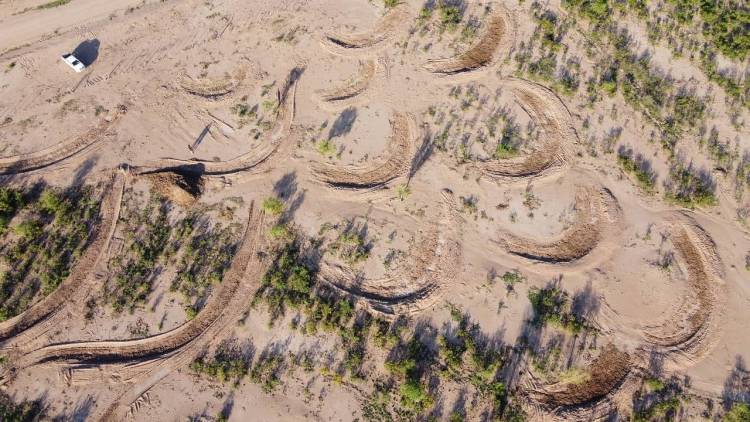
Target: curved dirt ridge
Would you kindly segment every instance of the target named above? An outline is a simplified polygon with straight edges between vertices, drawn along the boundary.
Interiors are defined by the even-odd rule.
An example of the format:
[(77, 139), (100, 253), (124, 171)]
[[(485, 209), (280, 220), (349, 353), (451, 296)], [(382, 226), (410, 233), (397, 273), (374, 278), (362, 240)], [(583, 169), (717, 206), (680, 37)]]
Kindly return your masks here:
[(411, 167), (413, 157), (416, 152), (417, 127), (413, 116), (407, 113), (394, 112), (391, 122), (392, 131), (386, 151), (378, 159), (359, 166), (338, 166), (333, 164), (316, 162), (311, 164), (311, 169), (314, 179), (334, 189), (353, 190), (364, 190), (368, 191), (384, 189), (394, 180), (407, 178)]
[(576, 215), (573, 224), (557, 236), (548, 240), (544, 240), (521, 237), (504, 230), (499, 231), (500, 243), (508, 253), (540, 263), (563, 264), (574, 263), (590, 255), (593, 250), (604, 240), (611, 240), (623, 215), (617, 200), (609, 190), (603, 187), (579, 186), (576, 191), (575, 202)]
[[(123, 420), (129, 413), (132, 405), (145, 392), (176, 369), (187, 366), (210, 345), (221, 340), (230, 332), (249, 306), (248, 300), (258, 288), (263, 275), (270, 262), (270, 255), (262, 252), (267, 246), (266, 232), (268, 228), (263, 210), (254, 210), (251, 204), (250, 217), (243, 242), (233, 261), (233, 265), (237, 264), (236, 271), (232, 271), (231, 283), (237, 285), (231, 294), (222, 295), (223, 301), (212, 300), (216, 305), (213, 309), (220, 313), (205, 329), (180, 348), (168, 354), (153, 358), (140, 358), (133, 362), (112, 365), (110, 377), (124, 381), (128, 383), (111, 405), (103, 409), (103, 414), (95, 418), (102, 421)], [(83, 371), (90, 370), (91, 365), (83, 365)], [(228, 281), (228, 271), (222, 284)]]
[(679, 368), (689, 366), (713, 349), (721, 335), (722, 325), (721, 320), (722, 316), (721, 305), (725, 299), (724, 284), (721, 278), (723, 273), (721, 260), (716, 252), (716, 245), (708, 233), (687, 213), (677, 213), (670, 223), (670, 237), (678, 257), (678, 261), (686, 268), (688, 292), (681, 297), (681, 302), (668, 318), (656, 326), (644, 327), (644, 340), (662, 354)]
[(554, 416), (566, 420), (598, 420), (605, 419), (610, 416), (612, 411), (618, 407), (618, 396), (624, 395), (626, 400), (631, 400), (632, 392), (641, 379), (634, 357), (628, 353), (617, 349), (613, 344), (608, 344), (589, 366), (587, 371), (590, 375), (589, 379), (580, 384), (562, 383), (557, 383), (539, 386), (533, 379), (531, 385), (527, 387), (527, 394), (539, 409), (534, 409), (540, 413)]
[(501, 46), (505, 50), (510, 48), (515, 40), (510, 35), (515, 25), (509, 12), (503, 6), (495, 5), (497, 8), (488, 19), (486, 29), (477, 42), (464, 52), (453, 57), (429, 60), (423, 67), (430, 72), (442, 75), (452, 75), (472, 72), (486, 67), (491, 64)]
[(342, 86), (326, 90), (321, 90), (317, 92), (320, 100), (324, 105), (335, 106), (345, 106), (351, 104), (352, 100), (367, 90), (376, 72), (376, 63), (374, 59), (370, 59), (360, 63), (357, 75), (353, 79)]
[(517, 78), (509, 78), (506, 83), (515, 96), (518, 103), (534, 122), (541, 131), (540, 144), (532, 154), (501, 160), (493, 160), (477, 163), (478, 169), (485, 175), (494, 179), (507, 181), (518, 180), (528, 180), (550, 175), (570, 166), (572, 154), (570, 150), (574, 144), (578, 144), (578, 136), (572, 122), (570, 113), (562, 100), (548, 88), (537, 83)]
[(281, 155), (290, 154), (294, 144), (287, 138), (292, 138), (292, 125), (295, 115), (297, 82), (305, 68), (295, 68), (289, 74), (282, 88), (277, 93), (279, 104), (276, 122), (269, 138), (271, 142), (263, 142), (259, 149), (253, 150), (226, 161), (188, 160), (169, 158), (165, 158), (154, 164), (130, 168), (136, 175), (173, 171), (210, 177), (215, 176), (224, 176), (242, 172), (263, 173), (271, 167), (271, 159)]
[[(125, 184), (125, 177), (123, 173), (118, 171), (114, 176), (105, 198), (102, 202), (100, 210), (101, 219), (94, 230), (95, 236), (82, 255), (75, 263), (68, 277), (51, 293), (20, 314), (0, 323), (0, 340), (4, 343), (10, 338), (17, 335), (33, 326), (49, 319), (67, 305), (76, 292), (86, 285), (86, 280), (93, 276), (93, 272), (106, 250), (113, 235), (118, 218)], [(6, 345), (2, 344), (0, 349), (4, 349)]]
[(462, 251), (459, 234), (460, 218), (457, 214), (453, 193), (445, 188), (442, 193), (442, 208), (440, 218), (432, 224), (425, 234), (418, 238), (410, 250), (407, 262), (402, 266), (403, 270), (389, 277), (373, 280), (362, 279), (351, 269), (337, 265), (324, 263), (320, 270), (319, 279), (327, 285), (354, 297), (371, 310), (388, 317), (414, 314), (433, 305), (442, 298), (446, 283), (450, 283), (454, 280), (459, 268), (462, 257)]
[(372, 29), (366, 32), (350, 34), (334, 34), (326, 33), (323, 38), (322, 43), (325, 48), (336, 54), (348, 55), (349, 54), (360, 54), (369, 51), (383, 43), (392, 37), (395, 29), (400, 25), (408, 21), (408, 6), (405, 2), (401, 2), (400, 4), (388, 10)]
[[(259, 266), (256, 257), (263, 237), (264, 221), (264, 213), (251, 204), (249, 220), (244, 233), (241, 246), (227, 271), (216, 295), (195, 318), (170, 331), (142, 339), (59, 343), (37, 349), (13, 361), (15, 371), (37, 364), (56, 361), (65, 361), (69, 363), (106, 364), (144, 361), (148, 361), (179, 350), (207, 333), (210, 328), (221, 329), (224, 324), (216, 325), (217, 321), (236, 308), (228, 305), (235, 302), (241, 286), (247, 284), (245, 275), (252, 269)], [(251, 280), (257, 285), (258, 278)], [(263, 270), (254, 269), (258, 273)]]
[(128, 111), (125, 105), (119, 105), (112, 115), (106, 117), (96, 126), (90, 129), (83, 134), (41, 150), (29, 153), (0, 158), (0, 175), (8, 175), (28, 172), (45, 168), (61, 162), (81, 153), (95, 144), (108, 134), (108, 130)]
[(582, 406), (600, 400), (618, 388), (630, 372), (632, 365), (631, 356), (626, 352), (620, 351), (613, 345), (609, 343), (588, 367), (589, 379), (580, 384), (566, 383), (557, 383), (545, 386), (531, 393), (532, 397), (542, 404), (553, 408), (562, 407)]
[(241, 67), (236, 69), (233, 75), (228, 75), (224, 78), (218, 79), (205, 78), (197, 79), (192, 78), (183, 73), (178, 78), (178, 84), (182, 90), (190, 94), (208, 99), (217, 99), (227, 95), (235, 91), (244, 80), (246, 76), (246, 72), (245, 68)]

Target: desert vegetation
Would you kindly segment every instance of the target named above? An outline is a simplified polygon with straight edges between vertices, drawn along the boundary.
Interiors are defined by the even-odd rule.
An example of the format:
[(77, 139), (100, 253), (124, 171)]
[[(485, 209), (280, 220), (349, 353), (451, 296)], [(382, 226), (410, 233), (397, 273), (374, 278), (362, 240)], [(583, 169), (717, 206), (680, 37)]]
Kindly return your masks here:
[(169, 286), (170, 291), (180, 293), (186, 314), (189, 319), (193, 318), (205, 304), (213, 287), (220, 283), (235, 253), (237, 228), (231, 225), (224, 227), (219, 223), (212, 222), (207, 215), (196, 210), (178, 214), (174, 205), (161, 196), (153, 195), (147, 198), (141, 209), (141, 198), (134, 197), (131, 190), (129, 204), (121, 219), (122, 231), (125, 235), (122, 251), (112, 261), (114, 271), (102, 298), (104, 303), (110, 304), (115, 313), (126, 312), (133, 313), (136, 309), (143, 308), (150, 299), (159, 275), (167, 268), (174, 268), (175, 274)]
[[(249, 2), (245, 7), (210, 0), (198, 2), (115, 2), (0, 2), (0, 140), (0, 420), (264, 420), (297, 419), (380, 421), (695, 420), (746, 421), (750, 412), (750, 377), (746, 336), (750, 168), (748, 64), (750, 48), (748, 5), (714, 0), (564, 0), (558, 3), (448, 0), (307, 1)], [(73, 53), (86, 69), (47, 65), (63, 51)]]
[(66, 278), (76, 260), (80, 256), (97, 225), (99, 203), (98, 194), (90, 187), (61, 190), (50, 187), (36, 186), (29, 189), (20, 190), (5, 188), (0, 189), (0, 231), (2, 238), (3, 267), (1, 276), (0, 319), (5, 320), (21, 313), (41, 297), (48, 295)]

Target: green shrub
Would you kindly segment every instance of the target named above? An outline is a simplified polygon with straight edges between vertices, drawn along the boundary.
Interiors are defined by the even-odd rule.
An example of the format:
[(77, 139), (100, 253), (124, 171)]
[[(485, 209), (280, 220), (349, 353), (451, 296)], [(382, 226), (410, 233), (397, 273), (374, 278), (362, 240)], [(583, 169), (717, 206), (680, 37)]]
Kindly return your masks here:
[(400, 5), (400, 0), (383, 0), (384, 6), (386, 9), (390, 9), (396, 7), (399, 3)]
[(282, 201), (275, 197), (268, 197), (263, 201), (262, 206), (263, 210), (268, 213), (272, 215), (279, 215), (283, 213), (284, 209), (284, 205)]
[(648, 193), (654, 193), (656, 182), (656, 175), (651, 168), (648, 162), (643, 157), (641, 154), (634, 154), (633, 150), (622, 145), (618, 150), (618, 154), (617, 156), (618, 162), (624, 171), (635, 176), (637, 182), (641, 189)]
[(555, 286), (549, 286), (543, 289), (533, 288), (528, 291), (528, 298), (531, 303), (534, 314), (533, 323), (538, 326), (547, 324), (565, 329), (575, 333), (579, 332), (585, 328), (585, 321), (570, 312), (570, 305), (568, 295), (566, 292)]
[(399, 389), (401, 400), (401, 404), (406, 408), (417, 412), (421, 412), (431, 407), (434, 402), (434, 398), (428, 394), (420, 382), (413, 380), (408, 380), (403, 384), (401, 385)]
[(731, 409), (726, 414), (723, 419), (723, 422), (750, 422), (750, 405), (743, 403), (734, 403)]
[(461, 20), (461, 12), (459, 8), (455, 6), (448, 6), (442, 3), (438, 8), (439, 12), (440, 22), (443, 28), (450, 30), (454, 30), (458, 24)]
[(286, 225), (282, 224), (277, 224), (272, 227), (269, 231), (269, 236), (275, 240), (279, 240), (290, 239), (292, 235), (290, 229)]
[(665, 198), (670, 201), (692, 209), (697, 206), (711, 206), (716, 204), (717, 200), (715, 196), (715, 186), (709, 173), (705, 171), (697, 171), (690, 165), (686, 166), (677, 160), (672, 166), (670, 170), (670, 179), (666, 186)]
[(23, 207), (23, 194), (19, 191), (7, 188), (0, 188), (0, 235), (4, 232), (12, 219), (20, 208)]
[(41, 400), (29, 401), (25, 400), (19, 403), (14, 402), (6, 393), (0, 391), (0, 421), (15, 422), (31, 422), (43, 419), (45, 407)]
[(336, 148), (333, 142), (329, 139), (324, 139), (319, 141), (316, 145), (316, 149), (321, 155), (329, 157), (333, 156), (336, 152)]

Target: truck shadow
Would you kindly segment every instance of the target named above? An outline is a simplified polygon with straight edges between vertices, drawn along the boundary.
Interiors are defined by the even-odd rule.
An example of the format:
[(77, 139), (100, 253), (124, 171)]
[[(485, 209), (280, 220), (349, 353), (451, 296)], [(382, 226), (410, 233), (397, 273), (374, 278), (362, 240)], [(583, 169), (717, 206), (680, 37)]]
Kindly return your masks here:
[(93, 39), (89, 40), (86, 40), (80, 43), (75, 49), (72, 54), (82, 63), (87, 67), (94, 63), (98, 57), (100, 45), (100, 41), (97, 39)]

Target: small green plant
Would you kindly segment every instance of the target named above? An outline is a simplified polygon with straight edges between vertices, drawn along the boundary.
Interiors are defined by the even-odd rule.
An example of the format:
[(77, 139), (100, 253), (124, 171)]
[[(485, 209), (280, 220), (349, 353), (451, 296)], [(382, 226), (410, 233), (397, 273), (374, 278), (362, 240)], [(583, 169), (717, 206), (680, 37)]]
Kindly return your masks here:
[(36, 238), (42, 234), (42, 226), (39, 222), (35, 221), (25, 221), (15, 226), (14, 230), (17, 235), (27, 240), (32, 240)]
[(278, 102), (274, 100), (264, 100), (262, 103), (262, 107), (263, 111), (267, 112), (275, 110), (278, 106)]
[(519, 271), (515, 270), (513, 271), (505, 272), (501, 278), (508, 288), (512, 289), (514, 285), (521, 283), (525, 281), (525, 278)]
[(387, 9), (390, 9), (395, 7), (400, 4), (400, 0), (383, 0), (384, 7)]
[(334, 156), (336, 152), (336, 148), (333, 142), (329, 139), (324, 139), (319, 141), (316, 145), (316, 150), (322, 155), (328, 157)]
[(512, 158), (518, 155), (518, 149), (511, 145), (500, 143), (498, 143), (495, 152), (495, 159), (505, 159)]
[(268, 213), (272, 215), (277, 216), (283, 213), (284, 209), (284, 205), (282, 201), (275, 197), (269, 197), (263, 200), (262, 206), (263, 210)]
[(467, 197), (460, 196), (462, 207), (462, 212), (472, 215), (478, 213), (477, 198), (471, 195)]
[(665, 387), (665, 385), (663, 381), (657, 378), (648, 378), (644, 381), (649, 390), (654, 392), (658, 392), (662, 391)]
[(442, 4), (438, 7), (440, 18), (440, 22), (443, 28), (451, 31), (455, 29), (461, 20), (461, 13), (460, 9), (456, 6), (449, 6)]
[(413, 380), (408, 380), (403, 384), (402, 384), (399, 390), (401, 399), (401, 404), (405, 407), (414, 411), (420, 412), (431, 407), (434, 402), (434, 398), (428, 394), (423, 386), (420, 382)]
[(750, 405), (743, 403), (734, 403), (731, 408), (726, 414), (723, 419), (723, 422), (746, 422), (750, 421)]
[(397, 196), (399, 200), (403, 201), (408, 198), (411, 193), (411, 190), (409, 186), (405, 184), (404, 184), (397, 186), (396, 190)]
[(286, 225), (282, 224), (277, 224), (270, 229), (269, 234), (270, 237), (276, 240), (281, 240), (290, 239), (292, 235), (291, 231)]
[(57, 7), (62, 6), (68, 4), (72, 0), (55, 0), (38, 6), (35, 8), (39, 10), (44, 9), (48, 9)]

